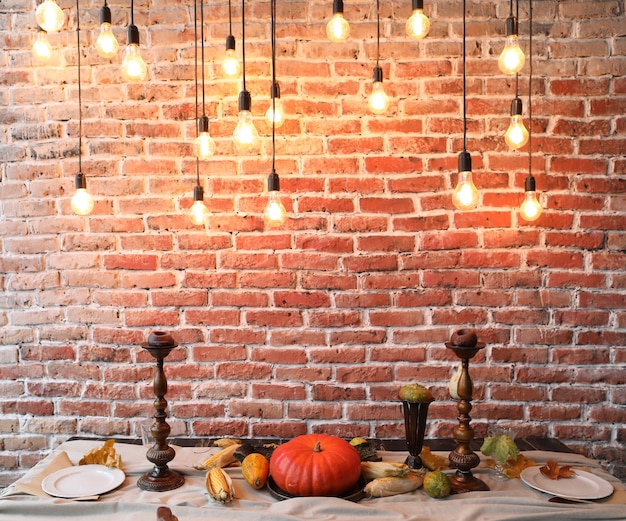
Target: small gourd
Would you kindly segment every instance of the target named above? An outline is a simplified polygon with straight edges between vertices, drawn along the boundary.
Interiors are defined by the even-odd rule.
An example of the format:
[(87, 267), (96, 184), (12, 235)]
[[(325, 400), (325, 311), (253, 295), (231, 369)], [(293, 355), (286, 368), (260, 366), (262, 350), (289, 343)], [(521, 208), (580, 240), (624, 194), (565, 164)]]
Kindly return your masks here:
[(269, 474), (269, 462), (265, 456), (259, 453), (251, 453), (244, 458), (241, 465), (242, 474), (246, 482), (253, 488), (258, 490), (263, 488), (266, 484)]

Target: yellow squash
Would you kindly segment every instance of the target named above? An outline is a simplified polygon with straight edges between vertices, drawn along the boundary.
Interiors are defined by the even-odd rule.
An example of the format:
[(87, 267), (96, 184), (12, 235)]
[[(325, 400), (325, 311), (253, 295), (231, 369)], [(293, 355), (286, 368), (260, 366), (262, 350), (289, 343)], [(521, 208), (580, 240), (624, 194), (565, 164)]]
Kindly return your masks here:
[(262, 489), (266, 484), (269, 474), (269, 462), (265, 456), (259, 453), (251, 453), (244, 458), (241, 465), (241, 470), (244, 478), (249, 485), (255, 489)]

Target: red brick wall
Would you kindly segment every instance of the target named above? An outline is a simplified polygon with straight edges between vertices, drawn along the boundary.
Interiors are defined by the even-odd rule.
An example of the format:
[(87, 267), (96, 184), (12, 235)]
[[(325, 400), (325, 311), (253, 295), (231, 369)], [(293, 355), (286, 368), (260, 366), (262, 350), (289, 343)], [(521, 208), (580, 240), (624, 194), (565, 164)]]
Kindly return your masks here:
[[(346, 16), (352, 23), (352, 38), (344, 44), (328, 43), (323, 30), (333, 2), (278, 1), (278, 76), (289, 119), (277, 133), (277, 169), (290, 220), (279, 230), (265, 230), (261, 216), (270, 166), (271, 132), (262, 117), (270, 100), (269, 2), (247, 1), (247, 84), (263, 145), (260, 154), (238, 155), (232, 144), (240, 84), (222, 79), (219, 66), (229, 25), (225, 0), (207, 2), (207, 108), (218, 151), (214, 159), (201, 164), (202, 181), (212, 216), (207, 230), (192, 226), (186, 216), (195, 183), (195, 160), (191, 157), (195, 115), (193, 10), (191, 0), (135, 1), (135, 12), (150, 80), (134, 86), (122, 82), (119, 67), (124, 50), (112, 62), (100, 58), (91, 46), (97, 34), (99, 0), (82, 1), (84, 172), (97, 209), (88, 218), (73, 215), (69, 203), (78, 166), (75, 3), (59, 1), (70, 19), (62, 33), (50, 36), (57, 54), (52, 66), (33, 67), (29, 51), (35, 28), (35, 0), (3, 0), (0, 6), (0, 161), (2, 217), (0, 223), (0, 454), (1, 480), (9, 482), (69, 435), (135, 436), (152, 411), (152, 360), (139, 346), (155, 328), (171, 332), (181, 346), (167, 358), (169, 420), (175, 435), (291, 436), (310, 431), (325, 431), (343, 436), (402, 437), (403, 431), (396, 393), (403, 382), (418, 381), (432, 388), (437, 399), (430, 411), (429, 436), (450, 436), (457, 414), (446, 387), (458, 363), (443, 345), (455, 329), (473, 325), (487, 346), (471, 364), (476, 389), (472, 423), (480, 437), (495, 419), (520, 426), (520, 434), (558, 437), (576, 450), (607, 462), (615, 473), (626, 476), (626, 195), (626, 43), (624, 1), (534, 1), (533, 166), (545, 213), (534, 225), (522, 222), (517, 211), (528, 169), (528, 151), (509, 152), (503, 140), (515, 83), (496, 68), (510, 2), (468, 2), (468, 142), (482, 203), (477, 211), (458, 213), (450, 202), (462, 140), (461, 1), (424, 2), (433, 24), (427, 40), (413, 43), (403, 35), (411, 1), (381, 2), (381, 62), (393, 104), (387, 116), (371, 116), (366, 105), (376, 53), (374, 2), (346, 2)], [(110, 1), (119, 42), (125, 43), (129, 15), (127, 2)], [(522, 46), (528, 50), (528, 2), (519, 3)], [(240, 4), (233, 6), (234, 32), (241, 50)], [(528, 65), (519, 79), (527, 118)]]

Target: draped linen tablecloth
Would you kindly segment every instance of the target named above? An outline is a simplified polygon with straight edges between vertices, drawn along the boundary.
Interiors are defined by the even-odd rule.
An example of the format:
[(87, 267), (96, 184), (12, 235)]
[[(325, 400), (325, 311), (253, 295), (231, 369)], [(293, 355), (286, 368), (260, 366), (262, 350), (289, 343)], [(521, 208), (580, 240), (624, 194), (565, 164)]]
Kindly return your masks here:
[[(115, 448), (121, 455), (126, 479), (121, 486), (93, 501), (79, 501), (55, 498), (25, 493), (21, 484), (37, 484), (46, 468), (64, 452), (74, 464), (93, 447), (102, 446), (102, 441), (76, 440), (63, 443), (55, 452), (32, 468), (25, 476), (5, 489), (0, 497), (0, 521), (87, 519), (93, 521), (156, 521), (158, 506), (168, 506), (179, 521), (213, 520), (220, 521), (430, 521), (553, 521), (557, 519), (598, 521), (609, 520), (626, 520), (626, 489), (623, 483), (604, 471), (597, 462), (576, 454), (536, 451), (525, 451), (525, 455), (540, 464), (551, 458), (561, 464), (571, 464), (609, 480), (616, 490), (613, 494), (592, 504), (560, 504), (548, 502), (550, 496), (531, 488), (518, 479), (501, 482), (490, 479), (490, 473), (483, 460), (474, 473), (490, 486), (490, 491), (452, 495), (443, 499), (431, 499), (421, 488), (412, 493), (377, 499), (364, 499), (354, 502), (336, 498), (297, 498), (280, 501), (272, 497), (267, 490), (255, 491), (244, 481), (239, 468), (227, 469), (234, 482), (236, 497), (232, 503), (222, 505), (212, 500), (206, 491), (204, 483), (205, 473), (192, 468), (218, 449), (175, 447), (176, 456), (169, 466), (185, 474), (185, 484), (176, 490), (165, 492), (149, 492), (138, 488), (137, 479), (153, 467), (145, 458), (146, 447), (116, 442)], [(401, 452), (380, 452), (384, 460), (403, 461), (406, 454)]]

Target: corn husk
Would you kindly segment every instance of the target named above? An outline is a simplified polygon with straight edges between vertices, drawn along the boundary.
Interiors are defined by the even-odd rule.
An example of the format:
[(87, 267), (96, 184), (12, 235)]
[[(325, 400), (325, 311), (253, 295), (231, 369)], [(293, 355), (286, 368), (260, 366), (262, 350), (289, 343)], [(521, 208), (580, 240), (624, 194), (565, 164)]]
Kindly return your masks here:
[(242, 445), (240, 444), (236, 443), (228, 446), (222, 449), (218, 452), (205, 459), (200, 465), (194, 466), (195, 469), (200, 470), (209, 470), (215, 467), (224, 468), (239, 462), (234, 455), (236, 450)]
[(234, 489), (231, 477), (220, 467), (213, 467), (206, 473), (205, 483), (207, 491), (213, 499), (221, 503), (231, 502), (234, 497)]
[(384, 477), (375, 479), (371, 481), (365, 486), (364, 491), (367, 497), (386, 497), (411, 492), (420, 487), (423, 483), (423, 477), (411, 472), (406, 477)]
[(78, 465), (97, 464), (105, 465), (110, 468), (114, 468), (121, 469), (122, 465), (121, 455), (117, 453), (114, 447), (115, 439), (109, 439), (104, 443), (102, 447), (95, 447), (85, 454), (79, 461)]
[(213, 443), (214, 446), (222, 448), (226, 448), (231, 446), (234, 445), (241, 445), (242, 441), (237, 439), (229, 438), (222, 438), (215, 440)]
[(392, 462), (383, 462), (361, 461), (361, 476), (367, 481), (384, 477), (406, 477), (410, 471), (410, 467), (404, 463)]

